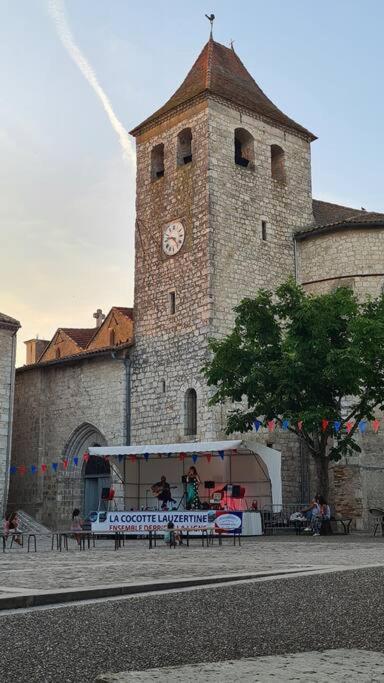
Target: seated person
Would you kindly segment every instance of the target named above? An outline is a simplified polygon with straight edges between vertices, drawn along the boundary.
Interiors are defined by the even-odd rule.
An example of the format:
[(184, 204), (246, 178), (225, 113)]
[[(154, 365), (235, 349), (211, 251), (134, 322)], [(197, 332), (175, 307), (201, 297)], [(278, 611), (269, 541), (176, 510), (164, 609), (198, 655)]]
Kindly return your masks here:
[(312, 518), (312, 522), (311, 524), (314, 536), (319, 536), (322, 530), (324, 533), (331, 532), (329, 521), (331, 516), (330, 507), (323, 496), (319, 496), (318, 503), (318, 509)]
[(156, 483), (151, 487), (153, 492), (157, 497), (160, 502), (162, 503), (161, 508), (162, 510), (166, 510), (169, 502), (173, 503), (177, 502), (171, 497), (170, 488), (170, 484), (166, 481), (166, 477), (163, 475), (160, 480), (160, 481)]
[(319, 510), (319, 496), (317, 493), (307, 508), (301, 510), (301, 513), (307, 518), (308, 522), (308, 526), (303, 531), (312, 531), (311, 523), (313, 518), (318, 514)]
[(170, 520), (167, 525), (167, 529), (164, 532), (164, 541), (166, 545), (171, 546), (176, 546), (176, 542), (180, 545), (183, 544), (182, 535), (180, 531), (174, 529), (174, 523)]

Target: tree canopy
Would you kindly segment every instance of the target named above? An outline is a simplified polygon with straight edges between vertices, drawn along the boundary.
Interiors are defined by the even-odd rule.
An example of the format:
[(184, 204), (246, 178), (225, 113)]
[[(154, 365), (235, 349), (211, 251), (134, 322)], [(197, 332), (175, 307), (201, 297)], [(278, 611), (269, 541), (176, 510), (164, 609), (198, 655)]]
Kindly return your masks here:
[(274, 292), (260, 289), (254, 299), (246, 298), (235, 308), (236, 318), (233, 330), (223, 340), (211, 340), (212, 359), (203, 369), (208, 384), (216, 388), (210, 404), (230, 401), (235, 405), (228, 415), (227, 433), (250, 431), (256, 419), (275, 420), (302, 438), (313, 455), (322, 461), (323, 475), (329, 459), (336, 460), (360, 449), (353, 436), (360, 421), (373, 419), (375, 409), (384, 407), (384, 296), (360, 303), (351, 289), (341, 287), (329, 293), (318, 295), (309, 295), (290, 278)]

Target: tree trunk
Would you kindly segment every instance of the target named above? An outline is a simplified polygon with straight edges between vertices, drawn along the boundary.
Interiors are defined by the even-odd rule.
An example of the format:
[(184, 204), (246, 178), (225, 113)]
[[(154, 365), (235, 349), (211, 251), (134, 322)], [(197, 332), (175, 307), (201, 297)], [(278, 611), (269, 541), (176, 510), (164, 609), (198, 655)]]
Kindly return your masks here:
[(314, 456), (316, 465), (317, 477), (317, 492), (324, 497), (328, 503), (329, 487), (329, 458), (322, 454), (323, 455)]

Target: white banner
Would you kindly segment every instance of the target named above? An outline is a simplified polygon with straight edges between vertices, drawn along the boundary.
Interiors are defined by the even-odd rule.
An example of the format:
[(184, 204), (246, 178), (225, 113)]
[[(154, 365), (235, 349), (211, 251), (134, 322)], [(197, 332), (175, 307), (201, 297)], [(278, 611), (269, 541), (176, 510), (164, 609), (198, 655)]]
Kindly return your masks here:
[(216, 511), (198, 511), (129, 511), (99, 512), (97, 520), (92, 523), (92, 532), (99, 533), (105, 533), (122, 532), (136, 534), (146, 534), (151, 531), (163, 531), (167, 528), (167, 524), (172, 521), (174, 528), (180, 530), (200, 532), (204, 530), (214, 529), (217, 515)]

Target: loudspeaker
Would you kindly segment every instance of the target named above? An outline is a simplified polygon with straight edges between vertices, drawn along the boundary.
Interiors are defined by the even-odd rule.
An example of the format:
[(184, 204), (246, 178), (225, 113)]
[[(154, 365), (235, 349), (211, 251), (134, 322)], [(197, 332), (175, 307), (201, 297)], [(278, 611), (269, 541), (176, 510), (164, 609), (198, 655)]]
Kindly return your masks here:
[(232, 497), (235, 498), (240, 498), (240, 485), (232, 485)]
[(215, 488), (215, 482), (210, 480), (204, 482), (204, 487), (207, 489), (211, 489)]

